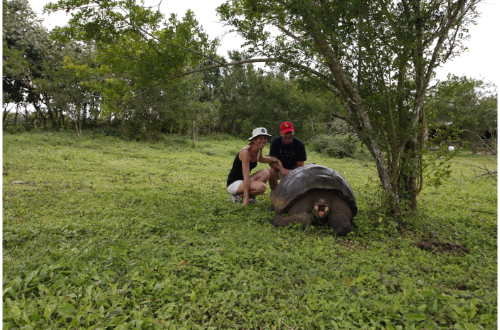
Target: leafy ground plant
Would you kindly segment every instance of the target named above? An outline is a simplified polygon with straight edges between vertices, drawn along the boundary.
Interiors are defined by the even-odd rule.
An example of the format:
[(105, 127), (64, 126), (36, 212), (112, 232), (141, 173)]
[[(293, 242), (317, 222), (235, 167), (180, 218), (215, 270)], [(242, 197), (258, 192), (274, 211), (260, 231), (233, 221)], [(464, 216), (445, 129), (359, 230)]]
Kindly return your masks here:
[[(275, 228), (269, 223), (274, 215), (265, 211), (270, 202), (269, 191), (258, 198), (259, 204), (245, 207), (231, 203), (225, 184), (233, 158), (246, 141), (225, 137), (200, 137), (194, 149), (186, 136), (166, 136), (156, 143), (127, 142), (108, 136), (86, 134), (80, 140), (72, 132), (3, 134), (3, 329), (250, 329), (492, 329), (497, 327), (497, 195), (496, 184), (486, 176), (478, 177), (463, 164), (453, 163), (451, 176), (439, 187), (430, 187), (421, 194), (419, 212), (396, 229), (371, 223), (379, 189), (374, 166), (347, 159), (336, 159), (312, 152), (308, 154), (309, 161), (336, 169), (349, 182), (358, 200), (357, 229), (346, 238), (336, 238), (328, 228), (312, 227)], [(461, 245), (460, 251), (421, 249), (417, 243), (428, 240)], [(458, 155), (462, 163), (481, 165), (484, 160), (481, 156)]]

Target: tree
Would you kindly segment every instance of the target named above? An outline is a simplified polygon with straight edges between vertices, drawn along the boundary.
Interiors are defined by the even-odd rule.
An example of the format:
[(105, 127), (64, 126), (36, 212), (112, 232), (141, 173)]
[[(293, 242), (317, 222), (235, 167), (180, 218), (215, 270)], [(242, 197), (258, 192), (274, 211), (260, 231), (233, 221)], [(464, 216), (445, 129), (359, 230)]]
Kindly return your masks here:
[(232, 0), (219, 7), (218, 11), (223, 21), (232, 26), (247, 40), (252, 55), (266, 57), (281, 64), (283, 70), (291, 70), (294, 74), (311, 79), (342, 99), (344, 112), (336, 115), (349, 123), (374, 157), (381, 184), (395, 207), (405, 200), (410, 200), (413, 208), (417, 207), (416, 197), (423, 187), (422, 164), (422, 154), (426, 122), (424, 108), (424, 99), (435, 68), (461, 51), (461, 42), (467, 36), (466, 27), (477, 15), (475, 8), (479, 0), (417, 0), (337, 1), (315, 0)]
[[(208, 98), (202, 99), (202, 92), (196, 89), (203, 88), (203, 84), (190, 76), (172, 83), (173, 78), (181, 78), (183, 72), (206, 65), (206, 60), (221, 62), (213, 53), (217, 42), (209, 40), (208, 35), (202, 30), (191, 11), (187, 12), (180, 22), (174, 14), (159, 28), (164, 15), (139, 5), (134, 1), (115, 1), (111, 3), (106, 1), (75, 1), (68, 3), (61, 1), (56, 5), (50, 5), (52, 9), (69, 7), (79, 9), (70, 21), (70, 25), (54, 31), (60, 41), (71, 39), (95, 43), (98, 53), (99, 71), (104, 79), (93, 86), (94, 90), (99, 91), (103, 97), (103, 116), (130, 119), (129, 127), (136, 135), (144, 126), (146, 138), (150, 137), (153, 129), (168, 126), (164, 121), (171, 121), (183, 128), (188, 121), (194, 144), (200, 116), (205, 117), (206, 109), (214, 109)], [(172, 95), (184, 98), (183, 106), (179, 106), (179, 102), (172, 101)], [(181, 92), (177, 86), (181, 85), (189, 87)], [(87, 4), (96, 4), (101, 11), (97, 10)], [(212, 54), (213, 59), (204, 54)], [(101, 21), (104, 14), (107, 20)]]
[[(153, 7), (144, 7), (144, 0), (60, 0), (56, 3), (49, 4), (44, 8), (48, 12), (53, 12), (62, 9), (73, 16), (66, 26), (54, 30), (59, 40), (76, 40), (94, 42), (99, 50), (112, 49), (107, 55), (116, 62), (124, 63), (124, 58), (130, 63), (141, 63), (146, 70), (153, 75), (143, 81), (153, 81), (157, 84), (152, 87), (198, 72), (212, 71), (217, 68), (226, 67), (243, 63), (239, 62), (228, 63), (215, 54), (219, 39), (210, 40), (199, 25), (192, 12), (188, 11), (182, 21), (177, 21), (177, 17), (173, 14), (165, 22), (164, 15)], [(244, 63), (265, 62), (270, 59), (247, 59)], [(131, 47), (130, 40), (138, 43), (135, 47)]]
[(497, 125), (497, 110), (498, 106), (496, 88), (493, 84), (484, 81), (480, 79), (469, 78), (465, 76), (461, 77), (449, 75), (447, 80), (439, 83), (431, 92), (426, 103), (426, 109), (430, 123), (437, 127), (442, 126), (446, 126), (451, 131), (457, 131), (471, 143), (474, 155), (476, 154), (478, 146), (482, 143), (481, 139), (487, 131), (492, 132), (496, 131)]
[(80, 138), (82, 137), (82, 129), (89, 118), (94, 117), (95, 120), (99, 115), (100, 94), (91, 88), (99, 79), (95, 65), (95, 51), (91, 45), (85, 46), (72, 43), (68, 43), (61, 49), (59, 54), (53, 56), (51, 63), (46, 65), (46, 69), (42, 78), (33, 80), (35, 87), (34, 91), (40, 94), (43, 102), (51, 114), (58, 109), (66, 114), (69, 119), (73, 122), (77, 133)]
[[(42, 77), (47, 53), (51, 49), (51, 44), (48, 32), (42, 27), (39, 19), (29, 5), (28, 0), (3, 0), (3, 90), (4, 116), (6, 116), (7, 108), (8, 103), (16, 103), (18, 110), (20, 104), (30, 104), (34, 106), (38, 115), (43, 116), (40, 112), (40, 95), (34, 91), (33, 79)], [(27, 106), (25, 112), (26, 120), (28, 120), (28, 115)]]
[(189, 133), (194, 147), (196, 147), (196, 135), (200, 128), (203, 124), (210, 125), (214, 125), (214, 119), (217, 118), (217, 110), (216, 101), (212, 98), (207, 96), (207, 92), (203, 80), (203, 76), (199, 74), (194, 74), (169, 83), (164, 89), (164, 97), (167, 102), (169, 110), (168, 118), (170, 122), (174, 122), (178, 127), (186, 133)]

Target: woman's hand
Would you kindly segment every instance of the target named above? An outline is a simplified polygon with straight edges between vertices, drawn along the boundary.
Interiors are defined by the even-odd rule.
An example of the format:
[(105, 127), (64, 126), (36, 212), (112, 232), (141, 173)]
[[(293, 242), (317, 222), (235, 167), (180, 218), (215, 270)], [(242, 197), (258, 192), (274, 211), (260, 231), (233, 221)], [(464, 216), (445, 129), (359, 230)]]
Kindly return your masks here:
[(270, 164), (273, 163), (278, 164), (281, 168), (282, 166), (283, 168), (282, 163), (277, 157), (271, 156), (272, 157), (266, 157), (261, 160), (261, 162), (265, 162), (263, 161), (267, 158), (267, 161), (266, 162)]
[(285, 176), (290, 172), (292, 171), (284, 168), (282, 168), (281, 171), (280, 171), (283, 176)]

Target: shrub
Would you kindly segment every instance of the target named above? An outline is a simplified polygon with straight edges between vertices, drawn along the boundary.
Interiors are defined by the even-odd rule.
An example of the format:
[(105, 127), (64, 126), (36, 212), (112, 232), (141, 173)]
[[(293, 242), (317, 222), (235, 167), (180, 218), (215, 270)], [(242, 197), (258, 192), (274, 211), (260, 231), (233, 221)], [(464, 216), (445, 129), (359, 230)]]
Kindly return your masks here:
[(5, 127), (4, 128), (4, 132), (6, 132), (12, 134), (16, 134), (21, 133), (25, 131), (27, 131), (26, 130), (25, 126), (21, 125), (13, 125)]
[(120, 131), (114, 127), (110, 126), (106, 126), (103, 130), (102, 133), (106, 136), (120, 137), (121, 135)]
[(315, 138), (309, 141), (311, 149), (319, 153), (324, 153), (330, 156), (338, 158), (346, 158), (344, 157), (354, 158), (356, 153), (359, 148), (359, 140), (351, 133), (347, 133), (342, 135), (331, 135), (321, 134)]

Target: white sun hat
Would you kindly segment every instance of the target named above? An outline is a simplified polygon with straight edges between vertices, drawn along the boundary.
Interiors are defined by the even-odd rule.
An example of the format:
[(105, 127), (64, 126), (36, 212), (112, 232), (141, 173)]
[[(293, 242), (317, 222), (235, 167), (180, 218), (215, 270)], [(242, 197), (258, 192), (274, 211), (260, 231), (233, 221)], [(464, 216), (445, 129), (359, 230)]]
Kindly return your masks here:
[(267, 133), (267, 129), (263, 127), (257, 127), (259, 128), (255, 128), (252, 133), (252, 138), (251, 136), (248, 140), (250, 141), (254, 139), (256, 137), (262, 135), (264, 135), (272, 137), (273, 136)]

